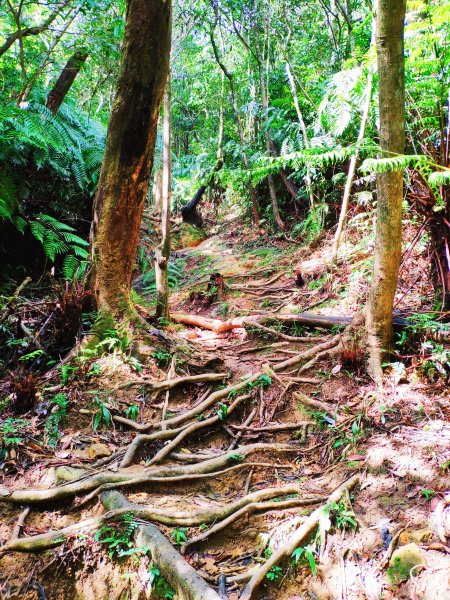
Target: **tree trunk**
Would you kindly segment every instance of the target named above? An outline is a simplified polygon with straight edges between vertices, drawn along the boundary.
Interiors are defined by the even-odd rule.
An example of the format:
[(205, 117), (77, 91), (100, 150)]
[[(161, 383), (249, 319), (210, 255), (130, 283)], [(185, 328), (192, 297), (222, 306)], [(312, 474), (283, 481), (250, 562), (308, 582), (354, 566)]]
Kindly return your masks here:
[(171, 21), (171, 0), (129, 0), (127, 6), (126, 26), (118, 88), (109, 123), (104, 157), (95, 200), (91, 235), (93, 260), (93, 287), (99, 312), (113, 317), (116, 321), (130, 318), (133, 314), (130, 298), (131, 279), (139, 240), (140, 228), (152, 164), (159, 111), (167, 80), (169, 64)]
[[(249, 170), (249, 161), (245, 149), (245, 137), (237, 101), (237, 97), (235, 89), (233, 76), (227, 68), (222, 60), (221, 61), (213, 33), (213, 29), (211, 29), (210, 36), (213, 52), (216, 60), (223, 73), (229, 82), (233, 108), (236, 120), (240, 142), (242, 149), (242, 158), (246, 169)], [(249, 188), (252, 206), (253, 221), (257, 226), (259, 223), (259, 215), (256, 191), (251, 181), (249, 183)]]
[(358, 137), (354, 155), (351, 158), (345, 187), (342, 202), (341, 210), (338, 225), (335, 234), (333, 244), (331, 262), (335, 262), (338, 252), (342, 234), (347, 218), (348, 207), (353, 183), (356, 170), (356, 166), (359, 153), (360, 146), (364, 138), (366, 126), (369, 115), (372, 91), (372, 84), (373, 74), (369, 71), (366, 87), (366, 99)]
[(222, 169), (223, 165), (223, 160), (219, 159), (213, 169), (205, 183), (201, 185), (194, 196), (181, 210), (182, 217), (184, 221), (190, 223), (200, 225), (202, 224), (200, 215), (196, 211), (196, 207), (200, 202), (202, 198), (204, 193), (214, 179), (215, 174)]
[(87, 59), (89, 54), (87, 49), (80, 49), (71, 56), (66, 64), (54, 86), (47, 97), (46, 105), (50, 110), (55, 115), (80, 71), (82, 66)]
[[(310, 144), (306, 127), (300, 108), (295, 82), (292, 73), (289, 62), (287, 59), (285, 66), (296, 111), (300, 129), (302, 133), (304, 148), (310, 148)], [(305, 182), (308, 190), (310, 201), (310, 208), (314, 209), (315, 204), (313, 186), (312, 187), (310, 168), (307, 166), (307, 173), (305, 178)]]
[(162, 198), (161, 215), (161, 245), (155, 252), (156, 307), (156, 316), (158, 319), (162, 318), (168, 321), (169, 317), (169, 298), (168, 265), (170, 254), (170, 218), (171, 196), (171, 89), (170, 76), (169, 74), (164, 101), (163, 144)]
[[(401, 169), (393, 172), (377, 174), (377, 217), (374, 271), (367, 308), (366, 319), (370, 357), (369, 368), (376, 381), (382, 383), (382, 357), (390, 349), (392, 334), (392, 310), (397, 284), (401, 252), (402, 233), (401, 228), (403, 189), (403, 173)], [(404, 152), (405, 125), (404, 58), (404, 20), (407, 0), (378, 0), (376, 37), (378, 70), (380, 132), (380, 140), (383, 157)]]
[[(267, 112), (269, 107), (268, 102), (268, 97), (266, 85), (266, 81), (262, 59), (259, 55), (257, 59), (259, 74), (261, 91), (262, 105), (264, 116), (266, 146), (269, 156), (272, 156), (271, 139)], [(278, 203), (276, 194), (274, 181), (272, 175), (268, 175), (268, 180), (269, 192), (271, 200), (273, 215), (279, 229), (283, 231), (285, 229), (285, 225), (280, 215), (278, 207)]]

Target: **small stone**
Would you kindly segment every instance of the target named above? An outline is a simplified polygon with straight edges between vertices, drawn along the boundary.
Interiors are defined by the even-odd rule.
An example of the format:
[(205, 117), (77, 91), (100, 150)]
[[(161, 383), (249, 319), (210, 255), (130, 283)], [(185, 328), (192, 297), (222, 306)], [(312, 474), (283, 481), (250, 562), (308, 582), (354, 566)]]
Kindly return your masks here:
[(111, 451), (110, 450), (105, 444), (99, 443), (95, 443), (89, 447), (89, 456), (91, 459), (95, 459), (105, 457), (107, 457), (111, 455)]
[[(397, 549), (392, 555), (389, 564), (389, 568), (387, 572), (390, 579), (393, 584), (398, 584), (408, 579), (410, 576), (411, 568), (419, 566), (426, 566), (426, 561), (424, 555), (420, 548), (414, 543), (410, 543)], [(415, 574), (417, 574), (417, 570), (415, 568)]]
[(401, 533), (399, 539), (399, 545), (405, 545), (413, 542), (417, 544), (423, 543), (431, 540), (433, 536), (433, 532), (429, 529), (423, 528), (425, 529), (413, 530), (407, 530)]

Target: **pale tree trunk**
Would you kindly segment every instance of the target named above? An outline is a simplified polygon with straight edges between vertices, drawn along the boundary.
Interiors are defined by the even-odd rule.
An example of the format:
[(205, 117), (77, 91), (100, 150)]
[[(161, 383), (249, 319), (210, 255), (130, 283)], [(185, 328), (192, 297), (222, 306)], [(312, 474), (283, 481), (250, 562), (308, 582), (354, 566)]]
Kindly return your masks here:
[(370, 110), (373, 74), (369, 71), (366, 87), (366, 98), (358, 136), (355, 151), (350, 160), (349, 168), (343, 195), (342, 203), (338, 225), (335, 234), (333, 244), (331, 262), (335, 262), (338, 252), (343, 230), (346, 222), (351, 191), (355, 175), (360, 146), (364, 138), (366, 126)]
[[(249, 170), (249, 161), (245, 149), (245, 136), (241, 116), (239, 111), (233, 75), (230, 72), (225, 65), (219, 54), (216, 42), (215, 41), (212, 28), (210, 33), (210, 37), (214, 55), (216, 60), (224, 75), (228, 79), (230, 88), (233, 110), (235, 115), (239, 138), (242, 149), (242, 158), (246, 169)], [(259, 223), (259, 217), (256, 191), (250, 180), (249, 184), (249, 188), (252, 206), (253, 221), (257, 226)]]
[[(266, 149), (270, 157), (272, 155), (272, 146), (267, 113), (269, 107), (268, 98), (267, 87), (262, 58), (258, 55), (257, 59), (259, 74), (261, 92), (262, 106), (264, 114), (263, 118), (265, 126)], [(268, 180), (269, 192), (271, 200), (273, 214), (279, 229), (283, 230), (285, 229), (285, 225), (280, 215), (278, 207), (278, 203), (275, 188), (274, 180), (272, 175), (268, 175)]]
[[(295, 82), (292, 73), (288, 60), (286, 60), (286, 64), (285, 66), (296, 111), (300, 129), (301, 129), (305, 148), (310, 148), (310, 144), (306, 127), (300, 108)], [(310, 201), (310, 206), (313, 210), (315, 203), (314, 198), (314, 194), (309, 167), (308, 166), (305, 181), (308, 190)]]
[(130, 299), (131, 280), (139, 241), (141, 220), (148, 189), (153, 157), (159, 112), (167, 80), (169, 64), (171, 21), (171, 0), (128, 0), (125, 35), (117, 93), (109, 122), (105, 152), (95, 200), (91, 235), (93, 262), (93, 286), (98, 309), (101, 314), (110, 316), (116, 321), (132, 319), (135, 315)]
[(170, 254), (170, 218), (171, 196), (171, 89), (170, 76), (169, 74), (164, 100), (163, 143), (162, 197), (161, 210), (161, 246), (155, 250), (155, 269), (156, 291), (156, 318), (169, 320), (169, 298), (168, 265)]
[(161, 165), (155, 170), (152, 191), (152, 195), (153, 207), (157, 214), (161, 214), (162, 202), (162, 185), (163, 169), (163, 165), (161, 161)]
[[(377, 174), (377, 216), (374, 272), (366, 312), (366, 323), (370, 355), (369, 368), (374, 379), (380, 384), (382, 380), (382, 357), (390, 350), (392, 335), (392, 313), (398, 278), (398, 272), (401, 254), (402, 225), (403, 173), (401, 169), (393, 172)], [(379, 0), (377, 10), (376, 44), (377, 48), (380, 130), (380, 140), (383, 157), (404, 152), (405, 125), (404, 58), (404, 20), (406, 8), (406, 0)]]

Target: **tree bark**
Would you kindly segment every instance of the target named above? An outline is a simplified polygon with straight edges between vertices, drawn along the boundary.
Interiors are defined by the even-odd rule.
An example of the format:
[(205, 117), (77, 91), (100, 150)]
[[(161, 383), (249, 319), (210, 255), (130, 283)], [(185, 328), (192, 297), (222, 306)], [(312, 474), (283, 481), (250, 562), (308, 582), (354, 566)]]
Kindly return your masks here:
[(95, 200), (91, 234), (93, 262), (93, 287), (99, 312), (111, 315), (115, 321), (129, 318), (133, 314), (130, 298), (131, 279), (139, 240), (140, 228), (152, 164), (159, 111), (168, 76), (171, 26), (171, 0), (129, 0), (127, 6), (126, 27), (117, 94), (114, 103), (108, 128), (106, 147)]
[(88, 58), (88, 50), (83, 48), (75, 52), (69, 59), (56, 82), (47, 97), (46, 101), (46, 105), (50, 110), (55, 115), (80, 71), (82, 66)]
[[(210, 37), (214, 55), (216, 60), (224, 75), (229, 81), (232, 102), (233, 110), (235, 115), (239, 138), (242, 149), (242, 158), (246, 169), (249, 170), (249, 162), (245, 148), (245, 140), (244, 131), (237, 101), (237, 96), (235, 88), (233, 76), (227, 68), (222, 60), (221, 60), (213, 34), (214, 29), (212, 28), (210, 32)], [(251, 181), (249, 183), (249, 189), (252, 206), (252, 213), (254, 224), (259, 225), (259, 215), (257, 197), (256, 191)]]
[[(377, 216), (374, 271), (366, 314), (366, 324), (370, 355), (369, 368), (377, 383), (382, 382), (382, 357), (390, 349), (392, 334), (392, 311), (398, 278), (398, 272), (401, 255), (402, 224), (403, 174), (402, 170), (377, 174)], [(377, 29), (376, 36), (378, 71), (380, 131), (380, 141), (383, 157), (404, 152), (405, 126), (404, 55), (404, 20), (406, 8), (406, 0), (379, 0), (377, 12)]]
[(156, 307), (156, 317), (165, 319), (168, 322), (169, 316), (169, 298), (168, 265), (170, 254), (170, 218), (171, 196), (171, 89), (170, 76), (169, 74), (164, 100), (163, 144), (162, 200), (161, 213), (161, 245), (155, 252)]
[(344, 191), (340, 215), (338, 225), (335, 234), (333, 244), (331, 262), (333, 263), (336, 261), (342, 234), (347, 218), (348, 209), (352, 186), (353, 184), (360, 147), (365, 135), (366, 126), (369, 115), (372, 91), (372, 86), (373, 74), (369, 71), (366, 87), (366, 99), (358, 137), (354, 154), (351, 158)]

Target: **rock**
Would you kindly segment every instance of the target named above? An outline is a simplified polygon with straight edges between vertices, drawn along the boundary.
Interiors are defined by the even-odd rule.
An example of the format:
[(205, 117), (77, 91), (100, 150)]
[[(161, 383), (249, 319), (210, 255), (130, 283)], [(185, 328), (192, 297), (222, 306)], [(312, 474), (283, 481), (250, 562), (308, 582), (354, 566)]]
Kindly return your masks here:
[(433, 532), (429, 529), (425, 528), (424, 529), (414, 530), (407, 530), (401, 533), (399, 537), (399, 545), (405, 545), (410, 543), (414, 543), (418, 544), (426, 542), (431, 540), (433, 536)]
[[(387, 572), (390, 579), (393, 584), (398, 584), (408, 579), (412, 568), (420, 565), (425, 566), (426, 562), (425, 557), (421, 549), (414, 543), (410, 543), (395, 550), (389, 562), (389, 568)], [(415, 569), (415, 575), (417, 575), (417, 569)]]
[(111, 451), (110, 450), (105, 444), (99, 443), (93, 443), (89, 448), (89, 457), (92, 459), (96, 459), (104, 457), (107, 457), (111, 455)]
[(60, 466), (55, 471), (55, 480), (58, 485), (65, 482), (69, 482), (85, 474), (86, 471), (84, 469), (67, 466)]

